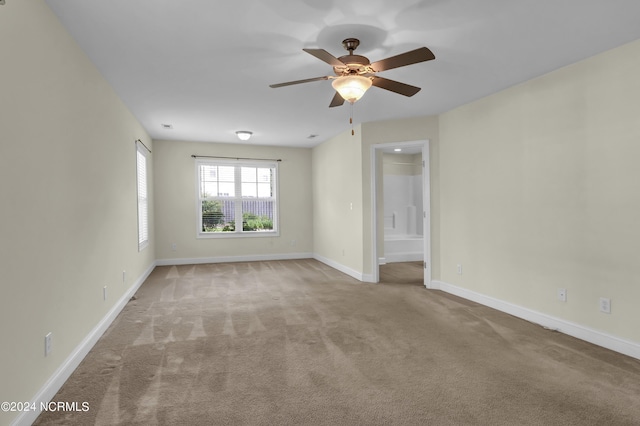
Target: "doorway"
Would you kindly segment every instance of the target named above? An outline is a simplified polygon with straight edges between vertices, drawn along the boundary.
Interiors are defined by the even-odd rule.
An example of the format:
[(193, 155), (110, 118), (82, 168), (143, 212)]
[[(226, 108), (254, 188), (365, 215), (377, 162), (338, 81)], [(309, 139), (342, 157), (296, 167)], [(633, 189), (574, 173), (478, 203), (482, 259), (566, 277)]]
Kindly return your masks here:
[[(373, 282), (380, 282), (380, 265), (389, 262), (414, 262), (419, 261), (423, 270), (423, 283), (426, 288), (431, 288), (430, 217), (429, 147), (429, 146), (429, 140), (381, 144), (372, 146), (372, 186), (372, 248)], [(385, 186), (390, 195), (385, 206)], [(385, 176), (385, 168), (387, 172), (398, 176)], [(414, 169), (412, 173), (404, 171)], [(385, 166), (385, 156), (388, 162)]]

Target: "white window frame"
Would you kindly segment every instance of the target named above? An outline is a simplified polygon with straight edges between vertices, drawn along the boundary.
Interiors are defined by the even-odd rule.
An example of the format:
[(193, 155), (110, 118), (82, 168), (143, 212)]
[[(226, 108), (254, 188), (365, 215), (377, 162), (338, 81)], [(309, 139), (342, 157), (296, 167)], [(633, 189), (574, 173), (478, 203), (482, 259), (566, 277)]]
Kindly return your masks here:
[[(196, 214), (196, 224), (197, 238), (250, 238), (273, 237), (279, 236), (279, 172), (278, 161), (270, 160), (235, 160), (211, 158), (197, 158), (195, 162)], [(201, 165), (231, 166), (235, 168), (235, 196), (227, 199), (235, 201), (235, 216), (236, 222), (235, 231), (219, 232), (206, 232), (202, 231), (202, 203), (205, 199), (201, 198), (201, 190), (200, 186), (201, 182), (200, 169)], [(274, 169), (272, 189), (274, 194), (269, 198), (274, 201), (273, 222), (273, 230), (267, 231), (244, 231), (241, 226), (242, 220), (242, 200), (252, 199), (253, 198), (242, 198), (240, 173), (242, 167), (247, 167), (270, 168)], [(258, 200), (263, 200), (266, 198), (254, 198)], [(217, 197), (212, 197), (209, 199), (220, 199)]]
[(149, 244), (149, 192), (148, 181), (149, 151), (140, 142), (136, 141), (136, 177), (137, 199), (138, 238), (138, 252), (144, 250)]

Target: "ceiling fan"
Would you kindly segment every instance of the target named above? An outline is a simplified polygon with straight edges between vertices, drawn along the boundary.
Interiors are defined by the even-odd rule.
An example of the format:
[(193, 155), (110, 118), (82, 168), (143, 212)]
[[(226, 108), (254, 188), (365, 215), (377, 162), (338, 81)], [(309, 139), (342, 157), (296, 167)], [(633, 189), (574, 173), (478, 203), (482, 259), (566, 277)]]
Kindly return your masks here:
[(342, 43), (349, 54), (336, 58), (324, 49), (303, 49), (304, 51), (333, 66), (335, 76), (325, 76), (269, 85), (274, 88), (322, 80), (332, 80), (332, 86), (337, 92), (329, 106), (334, 107), (343, 105), (346, 100), (352, 104), (361, 98), (370, 87), (374, 86), (409, 97), (414, 95), (421, 90), (420, 88), (374, 75), (379, 72), (435, 59), (435, 55), (427, 48), (423, 47), (372, 63), (366, 57), (352, 53), (361, 44), (357, 38), (347, 38)]

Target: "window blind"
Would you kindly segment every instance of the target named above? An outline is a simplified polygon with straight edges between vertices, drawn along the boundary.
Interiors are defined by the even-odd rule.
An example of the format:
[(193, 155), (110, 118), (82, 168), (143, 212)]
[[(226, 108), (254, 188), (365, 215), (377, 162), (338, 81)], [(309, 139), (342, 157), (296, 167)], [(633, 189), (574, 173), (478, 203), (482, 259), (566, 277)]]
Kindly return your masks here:
[(136, 144), (137, 184), (137, 198), (138, 220), (138, 249), (141, 250), (148, 246), (149, 238), (148, 185), (147, 176), (147, 149), (141, 143), (137, 142)]

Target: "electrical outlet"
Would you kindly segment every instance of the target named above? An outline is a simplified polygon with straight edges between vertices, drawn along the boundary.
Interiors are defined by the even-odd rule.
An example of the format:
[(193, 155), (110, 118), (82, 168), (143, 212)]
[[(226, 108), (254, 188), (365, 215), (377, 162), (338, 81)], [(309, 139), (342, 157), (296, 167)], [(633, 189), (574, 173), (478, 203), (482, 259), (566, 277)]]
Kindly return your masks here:
[(599, 307), (601, 312), (609, 314), (611, 313), (611, 302), (609, 298), (600, 298), (599, 301)]
[(50, 331), (49, 333), (45, 335), (45, 340), (44, 355), (47, 356), (49, 355), (52, 349), (52, 334)]
[(103, 289), (103, 300), (107, 301), (107, 286), (104, 286)]
[(462, 275), (462, 266), (461, 264), (457, 264), (457, 269), (456, 267), (457, 273), (458, 275)]
[(567, 300), (567, 290), (564, 288), (558, 288), (557, 291), (557, 296), (558, 300), (562, 302), (566, 302)]
[(125, 283), (126, 281), (126, 271), (123, 270), (122, 275), (122, 282)]
[(175, 251), (173, 252), (177, 251), (177, 245), (176, 243), (172, 243), (171, 246), (171, 251)]

